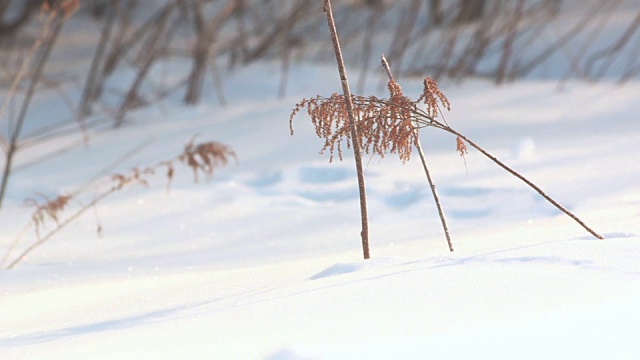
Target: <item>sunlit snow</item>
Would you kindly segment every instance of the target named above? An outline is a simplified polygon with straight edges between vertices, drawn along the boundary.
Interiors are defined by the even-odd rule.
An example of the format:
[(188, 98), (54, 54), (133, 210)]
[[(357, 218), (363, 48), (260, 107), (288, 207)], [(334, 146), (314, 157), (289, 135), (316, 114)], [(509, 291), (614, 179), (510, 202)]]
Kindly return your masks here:
[[(440, 84), (453, 104), (446, 121), (525, 175), (607, 238), (599, 241), (527, 187), (473, 150), (463, 159), (455, 152), (455, 138), (426, 128), (421, 136), (450, 225), (455, 252), (449, 252), (425, 176), (417, 159), (403, 164), (394, 156), (365, 158), (371, 232), (372, 260), (362, 261), (357, 184), (352, 156), (330, 164), (307, 117), (303, 113), (294, 120), (295, 136), (289, 135), (289, 112), (300, 98), (341, 91), (334, 65), (300, 64), (291, 69), (288, 97), (277, 99), (280, 64), (260, 63), (226, 74), (230, 105), (221, 108), (213, 99), (193, 108), (184, 107), (179, 96), (131, 113), (131, 123), (120, 129), (105, 129), (96, 134), (89, 145), (63, 154), (37, 166), (20, 167), (35, 158), (38, 148), (20, 153), (11, 193), (1, 214), (0, 251), (3, 256), (32, 213), (22, 202), (36, 191), (49, 195), (75, 190), (117, 158), (146, 141), (143, 149), (115, 170), (119, 171), (176, 156), (194, 135), (233, 146), (239, 161), (217, 171), (212, 179), (193, 184), (190, 169), (180, 169), (168, 192), (164, 175), (153, 177), (149, 188), (133, 187), (114, 194), (31, 254), (13, 270), (0, 272), (0, 359), (8, 359), (392, 359), (639, 359), (637, 337), (640, 332), (640, 162), (637, 153), (640, 142), (640, 83), (612, 84), (569, 81), (559, 90), (557, 80), (527, 80), (499, 87), (481, 80)], [(407, 96), (420, 94), (422, 79), (400, 80)], [(64, 146), (74, 134), (53, 139), (46, 146)], [(366, 91), (383, 95), (373, 83)], [(102, 236), (96, 235), (96, 220), (102, 227)]]

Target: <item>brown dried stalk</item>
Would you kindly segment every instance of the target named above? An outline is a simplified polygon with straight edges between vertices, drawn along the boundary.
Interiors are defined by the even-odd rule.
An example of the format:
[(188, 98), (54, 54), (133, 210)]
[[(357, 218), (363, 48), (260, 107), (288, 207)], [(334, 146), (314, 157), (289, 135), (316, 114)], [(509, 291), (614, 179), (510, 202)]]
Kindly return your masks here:
[[(57, 223), (57, 226), (49, 232), (43, 236), (40, 235), (40, 225), (36, 224), (32, 222), (35, 228), (36, 236), (36, 241), (26, 248), (7, 265), (5, 269), (9, 270), (15, 267), (20, 262), (26, 258), (31, 252), (45, 243), (55, 235), (63, 228), (74, 221), (89, 209), (93, 207), (99, 202), (116, 191), (113, 187), (112, 189), (97, 196), (88, 204), (84, 206), (61, 222)], [(11, 248), (7, 252), (4, 259), (8, 259), (10, 251), (16, 246), (19, 239), (19, 236), (14, 242)], [(57, 211), (55, 216), (58, 216)]]
[[(167, 180), (169, 185), (174, 177), (175, 163), (181, 163), (191, 168), (194, 172), (196, 183), (198, 179), (198, 173), (201, 172), (210, 177), (216, 168), (227, 165), (232, 158), (236, 160), (236, 154), (229, 146), (216, 142), (207, 142), (196, 144), (193, 139), (185, 146), (183, 153), (173, 159), (160, 162), (154, 165), (142, 168), (134, 168), (125, 174), (117, 173), (108, 177), (109, 187), (93, 197), (89, 203), (82, 205), (74, 212), (63, 219), (63, 213), (72, 200), (76, 200), (82, 191), (72, 194), (59, 196), (52, 199), (40, 194), (44, 201), (40, 202), (33, 198), (29, 198), (24, 202), (36, 208), (30, 220), (25, 229), (32, 226), (35, 232), (36, 241), (27, 247), (7, 265), (5, 269), (11, 269), (24, 259), (28, 254), (49, 240), (63, 228), (77, 219), (88, 210), (92, 208), (101, 201), (114, 193), (132, 185), (149, 186), (148, 179), (161, 168), (167, 168)], [(14, 241), (3, 257), (2, 264), (7, 262), (11, 253), (22, 238), (24, 230)], [(56, 225), (45, 234), (40, 234), (45, 227), (47, 221), (53, 221)], [(102, 229), (98, 224), (98, 234)]]
[[(356, 120), (358, 133), (358, 141), (366, 153), (374, 153), (384, 157), (387, 152), (397, 154), (401, 160), (405, 161), (409, 160), (415, 140), (413, 133), (416, 128), (412, 123), (412, 118), (406, 118), (416, 104), (399, 92), (396, 83), (389, 82), (389, 89), (392, 95), (389, 99), (381, 99), (374, 96), (367, 97), (352, 95), (353, 113)], [(342, 161), (342, 147), (344, 142), (349, 149), (353, 143), (348, 119), (345, 99), (344, 95), (334, 94), (328, 98), (319, 96), (309, 99), (304, 99), (294, 106), (290, 118), (290, 130), (293, 135), (293, 119), (302, 109), (306, 109), (319, 137), (325, 139), (325, 143), (322, 149), (322, 153), (329, 150), (331, 162), (336, 152)]]
[[(178, 157), (178, 160), (184, 163), (192, 169), (194, 173), (194, 182), (198, 183), (198, 172), (202, 172), (209, 177), (213, 176), (214, 169), (221, 166), (226, 166), (232, 158), (237, 161), (236, 153), (228, 146), (217, 142), (208, 142), (195, 145), (192, 139), (185, 147), (183, 154)], [(173, 176), (173, 167), (171, 166), (168, 171), (168, 176)]]
[[(428, 181), (441, 222), (447, 243), (450, 251), (454, 251), (446, 218), (435, 183), (432, 178), (419, 137), (419, 128), (413, 124), (413, 120), (407, 121), (412, 118), (409, 110), (403, 110), (403, 123), (409, 122), (414, 139), (413, 143), (418, 151), (423, 168)], [(424, 82), (424, 90), (422, 95), (417, 101), (423, 101), (427, 106), (427, 111), (433, 114), (434, 119), (439, 113), (438, 100), (449, 109), (450, 105), (448, 98), (440, 90), (432, 79), (427, 78)], [(391, 92), (391, 99), (400, 96), (404, 97), (401, 89), (394, 79), (389, 65), (384, 55), (382, 55), (382, 64), (389, 78), (389, 88)], [(460, 148), (460, 142), (458, 142), (458, 151), (462, 152)]]
[[(441, 100), (436, 93), (430, 93), (421, 97), (418, 101), (414, 101), (403, 95), (401, 88), (395, 81), (389, 81), (388, 86), (390, 93), (390, 98), (366, 97), (352, 94), (353, 113), (356, 120), (358, 133), (358, 141), (366, 153), (374, 153), (383, 157), (388, 153), (396, 153), (403, 162), (409, 160), (412, 153), (412, 149), (416, 142), (415, 131), (419, 131), (420, 127), (414, 124), (414, 113), (421, 110), (417, 107), (423, 100), (427, 105), (427, 112), (437, 114), (439, 107), (434, 107), (435, 101), (442, 101), (443, 106), (448, 106), (448, 101), (445, 96)], [(290, 130), (293, 135), (293, 119), (301, 110), (306, 109), (319, 137), (326, 140), (321, 152), (329, 150), (331, 162), (336, 152), (342, 161), (342, 147), (344, 142), (349, 149), (353, 142), (350, 131), (344, 95), (334, 94), (328, 98), (318, 96), (308, 99), (302, 99), (294, 108), (290, 116)]]
[(426, 112), (419, 109), (416, 112), (412, 113), (417, 123), (422, 126), (431, 126), (448, 132), (456, 136), (457, 148), (458, 152), (463, 156), (468, 152), (465, 143), (470, 145), (499, 166), (526, 184), (533, 189), (551, 204), (571, 218), (575, 221), (596, 238), (600, 239), (604, 239), (604, 237), (592, 229), (585, 223), (570, 211), (548, 195), (539, 187), (522, 175), (499, 160), (493, 155), (463, 134), (450, 127), (446, 122), (441, 122), (432, 117)]
[[(330, 150), (332, 160), (335, 150), (342, 159), (341, 145), (344, 140), (349, 147), (352, 142), (361, 143), (366, 153), (373, 152), (383, 157), (386, 152), (397, 153), (403, 162), (410, 158), (412, 145), (420, 149), (417, 133), (421, 127), (431, 127), (445, 131), (456, 136), (456, 150), (463, 158), (468, 152), (467, 143), (476, 149), (495, 163), (532, 188), (551, 204), (570, 217), (596, 238), (605, 239), (593, 230), (575, 215), (548, 195), (540, 188), (522, 175), (505, 164), (463, 134), (450, 127), (444, 119), (441, 121), (437, 119), (442, 107), (449, 109), (451, 104), (433, 79), (425, 78), (423, 92), (415, 102), (402, 94), (401, 90), (388, 71), (390, 78), (389, 85), (390, 97), (386, 99), (373, 96), (366, 97), (351, 95), (353, 115), (357, 122), (358, 134), (355, 140), (347, 130), (347, 114), (345, 97), (334, 93), (329, 99), (318, 96), (311, 99), (304, 99), (295, 106), (290, 117), (290, 127), (293, 135), (292, 120), (302, 109), (306, 109), (308, 114), (316, 128), (317, 136), (326, 139), (322, 151)], [(425, 165), (423, 152), (421, 157)], [(427, 107), (421, 108), (422, 103)], [(441, 212), (441, 219), (445, 218)], [(428, 173), (426, 166), (424, 171)]]
[[(434, 113), (428, 109), (425, 111), (416, 107), (408, 108), (418, 126), (431, 126), (448, 132), (456, 136), (457, 150), (463, 157), (467, 152), (466, 142), (508, 172), (522, 181), (533, 189), (551, 204), (571, 218), (575, 221), (596, 238), (600, 239), (604, 239), (604, 237), (592, 229), (574, 214), (551, 197), (531, 181), (499, 160), (494, 156), (476, 143), (461, 133), (449, 126), (445, 121), (441, 122), (431, 115)], [(435, 81), (426, 78), (424, 91), (425, 93), (430, 91), (437, 95), (439, 91), (436, 84), (434, 89), (427, 89), (427, 84), (432, 81), (435, 85)]]
[(357, 120), (356, 120), (352, 102), (350, 89), (336, 27), (333, 14), (332, 6), (330, 0), (325, 0), (324, 5), (324, 10), (331, 36), (345, 101), (343, 102), (346, 113), (346, 119), (348, 119), (350, 134), (353, 141), (353, 150), (355, 159), (359, 191), (361, 215), (361, 239), (364, 259), (370, 259), (368, 221), (366, 193), (363, 165), (362, 164), (361, 145)]
[(39, 195), (45, 199), (44, 203), (39, 203), (35, 198), (29, 198), (25, 200), (25, 204), (34, 206), (36, 210), (32, 216), (32, 221), (36, 227), (40, 227), (44, 226), (46, 220), (49, 219), (53, 220), (57, 224), (59, 224), (59, 213), (63, 211), (67, 206), (72, 198), (72, 195), (60, 195), (53, 199), (49, 199), (46, 195)]

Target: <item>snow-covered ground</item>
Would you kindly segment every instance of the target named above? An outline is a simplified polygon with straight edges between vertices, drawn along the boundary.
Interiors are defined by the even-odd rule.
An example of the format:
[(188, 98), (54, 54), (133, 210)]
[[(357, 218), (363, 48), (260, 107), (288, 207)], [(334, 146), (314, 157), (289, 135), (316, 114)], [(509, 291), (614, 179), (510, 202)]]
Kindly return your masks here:
[[(193, 185), (189, 168), (180, 171), (167, 195), (165, 177), (157, 174), (149, 188), (130, 188), (110, 197), (29, 256), (13, 270), (0, 272), (0, 358), (177, 358), (266, 359), (443, 358), (583, 358), (636, 359), (640, 354), (636, 339), (640, 324), (640, 162), (636, 154), (640, 136), (638, 82), (623, 85), (568, 83), (560, 90), (556, 82), (524, 82), (499, 88), (474, 80), (460, 85), (442, 84), (454, 107), (446, 120), (533, 180), (607, 238), (598, 241), (530, 189), (473, 151), (466, 157), (467, 169), (455, 150), (455, 138), (428, 130), (421, 134), (452, 230), (455, 252), (448, 251), (426, 181), (416, 160), (403, 164), (394, 157), (366, 159), (371, 222), (372, 260), (361, 261), (358, 197), (352, 157), (329, 164), (305, 114), (295, 119), (295, 136), (289, 136), (288, 115), (299, 98), (336, 91), (339, 85), (333, 67), (301, 66), (295, 69), (289, 98), (274, 99), (278, 66), (261, 64), (237, 72), (228, 79), (228, 86), (239, 98), (225, 109), (211, 103), (185, 109), (170, 102), (131, 114), (135, 121), (121, 129), (102, 131), (88, 146), (18, 172), (12, 180), (14, 192), (2, 214), (1, 246), (4, 253), (30, 215), (18, 196), (29, 197), (28, 188), (51, 194), (73, 190), (119, 156), (145, 141), (151, 143), (118, 170), (172, 158), (195, 133), (203, 140), (219, 140), (235, 148), (239, 162), (219, 170), (211, 181)], [(420, 82), (402, 81), (406, 94), (418, 93)], [(96, 217), (105, 229), (102, 238), (96, 235)], [(241, 99), (241, 90), (250, 88), (250, 95)]]
[[(289, 113), (299, 99), (341, 91), (334, 65), (299, 64), (292, 68), (286, 99), (277, 99), (281, 64), (259, 63), (225, 75), (224, 83), (230, 105), (220, 108), (210, 88), (205, 103), (189, 108), (181, 104), (180, 94), (129, 114), (128, 123), (118, 130), (107, 127), (91, 132), (91, 142), (43, 162), (36, 161), (45, 149), (60, 149), (81, 140), (82, 134), (75, 131), (23, 149), (17, 158), (8, 196), (0, 213), (0, 257), (4, 256), (34, 211), (22, 203), (36, 192), (50, 197), (83, 189), (85, 204), (101, 183), (89, 181), (115, 161), (114, 173), (176, 157), (194, 135), (198, 141), (216, 140), (232, 146), (239, 161), (217, 171), (212, 179), (194, 184), (192, 170), (179, 168), (168, 193), (166, 177), (160, 173), (151, 178), (149, 188), (131, 187), (115, 194), (64, 229), (11, 270), (0, 271), (0, 359), (354, 359), (640, 359), (637, 335), (640, 331), (640, 139), (640, 81), (616, 84), (532, 79), (497, 88), (482, 80), (440, 84), (453, 104), (447, 122), (525, 175), (607, 238), (599, 241), (529, 188), (472, 149), (464, 161), (456, 152), (455, 138), (432, 130), (422, 130), (422, 141), (449, 221), (455, 252), (449, 252), (425, 176), (417, 158), (403, 165), (395, 156), (366, 158), (372, 260), (361, 260), (358, 192), (352, 156), (329, 164), (327, 155), (319, 155), (322, 144), (304, 113), (294, 120), (295, 136), (289, 134)], [(66, 112), (54, 93), (38, 97), (31, 111), (32, 120)], [(400, 81), (406, 95), (415, 96), (421, 92), (421, 79)], [(34, 240), (30, 231), (12, 253), (14, 257)], [(366, 93), (383, 95), (374, 80)], [(171, 72), (160, 67), (160, 79)], [(81, 206), (73, 202), (67, 214)]]

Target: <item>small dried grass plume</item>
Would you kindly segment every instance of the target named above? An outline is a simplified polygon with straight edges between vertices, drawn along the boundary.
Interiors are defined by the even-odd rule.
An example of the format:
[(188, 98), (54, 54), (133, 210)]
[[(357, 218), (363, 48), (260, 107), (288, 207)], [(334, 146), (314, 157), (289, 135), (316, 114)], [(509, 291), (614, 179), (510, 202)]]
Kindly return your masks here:
[[(437, 124), (425, 124), (424, 119), (435, 119), (441, 114), (440, 105), (449, 110), (450, 104), (447, 98), (438, 87), (434, 79), (426, 78), (422, 95), (415, 101), (405, 96), (399, 84), (392, 79), (388, 82), (389, 98), (368, 97), (352, 95), (352, 99), (360, 144), (366, 153), (373, 153), (384, 157), (386, 153), (395, 153), (404, 162), (410, 159), (413, 147), (417, 145), (420, 128)], [(336, 151), (342, 161), (342, 143), (346, 142), (347, 147), (351, 146), (349, 121), (344, 96), (335, 93), (327, 98), (319, 96), (308, 99), (304, 99), (295, 106), (290, 117), (290, 128), (293, 135), (293, 119), (302, 109), (306, 109), (316, 130), (317, 136), (325, 140), (321, 153), (329, 150), (331, 162)], [(421, 104), (426, 105), (426, 110), (421, 110)], [(421, 119), (420, 126), (416, 119)]]
[[(198, 183), (198, 174), (200, 171), (209, 177), (213, 176), (214, 169), (221, 166), (226, 166), (232, 158), (237, 161), (237, 154), (228, 146), (218, 142), (211, 142), (201, 143), (196, 145), (192, 139), (185, 147), (183, 154), (177, 158), (192, 169), (194, 173), (194, 181)], [(173, 167), (168, 171), (173, 175)]]
[(39, 201), (34, 198), (27, 198), (24, 204), (32, 206), (36, 209), (32, 215), (32, 221), (35, 227), (38, 228), (43, 227), (47, 219), (53, 220), (57, 224), (59, 224), (59, 215), (67, 206), (72, 198), (72, 195), (60, 195), (52, 199), (44, 195), (38, 195), (44, 199), (44, 201)]

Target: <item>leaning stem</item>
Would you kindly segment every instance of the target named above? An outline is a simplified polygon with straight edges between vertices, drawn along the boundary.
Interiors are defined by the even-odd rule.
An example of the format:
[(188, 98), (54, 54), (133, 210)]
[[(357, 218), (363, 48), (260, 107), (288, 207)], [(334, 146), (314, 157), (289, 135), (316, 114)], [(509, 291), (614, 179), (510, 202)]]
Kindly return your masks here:
[[(428, 181), (430, 186), (443, 228), (448, 245), (451, 252), (454, 251), (445, 215), (437, 190), (436, 186), (432, 178), (427, 164), (426, 157), (422, 148), (419, 136), (419, 129), (415, 121), (413, 121), (414, 128), (413, 133), (415, 140), (415, 145), (417, 149)], [(384, 55), (381, 56), (381, 61), (390, 81), (395, 81), (392, 74), (390, 67)]]
[[(99, 202), (120, 189), (116, 187), (114, 187), (106, 191), (95, 198), (88, 204), (77, 211), (62, 222), (60, 223), (52, 230), (43, 237), (38, 236), (38, 240), (25, 249), (5, 267), (7, 270), (11, 270), (19, 263), (27, 257), (32, 251), (41, 246), (49, 240), (61, 230), (69, 224), (77, 219), (89, 209), (95, 206)], [(36, 224), (36, 232), (38, 226)]]
[(416, 141), (415, 145), (417, 149), (428, 181), (436, 204), (443, 228), (448, 245), (451, 252), (454, 251), (445, 215), (443, 208), (441, 204), (438, 192), (435, 184), (432, 179), (426, 160), (421, 144), (418, 138), (417, 130), (414, 130)]
[(519, 173), (508, 166), (489, 153), (477, 144), (462, 134), (449, 127), (445, 127), (444, 130), (450, 133), (458, 136), (502, 168), (528, 185), (550, 203), (575, 221), (596, 238), (600, 239), (604, 239), (604, 237), (592, 229), (585, 223), (570, 211), (548, 195), (539, 187)]
[(526, 184), (533, 189), (551, 204), (575, 221), (588, 232), (598, 239), (604, 239), (604, 237), (592, 229), (583, 221), (570, 211), (548, 195), (539, 187), (522, 175), (499, 160), (483, 148), (461, 133), (452, 128), (448, 125), (437, 120), (430, 116), (425, 112), (417, 107), (407, 108), (403, 106), (398, 108), (412, 112), (415, 117), (414, 120), (417, 126), (425, 127), (429, 126), (443, 130), (454, 135), (458, 136), (463, 140), (499, 166)]
[(604, 237), (592, 229), (583, 221), (570, 211), (548, 195), (543, 190), (528, 179), (502, 162), (476, 143), (461, 133), (455, 130), (449, 126), (438, 121), (430, 117), (425, 113), (418, 109), (414, 113), (416, 116), (422, 118), (416, 122), (425, 126), (433, 126), (450, 133), (459, 137), (492, 161), (515, 177), (519, 179), (533, 189), (546, 200), (555, 207), (575, 221), (588, 232), (598, 239), (604, 239)]
[(362, 159), (362, 154), (356, 122), (353, 109), (352, 97), (348, 81), (336, 27), (334, 20), (332, 8), (330, 0), (325, 0), (324, 7), (328, 25), (330, 31), (343, 91), (349, 120), (352, 143), (356, 166), (360, 199), (361, 219), (361, 236), (364, 259), (370, 259), (368, 232), (368, 220), (365, 183)]

